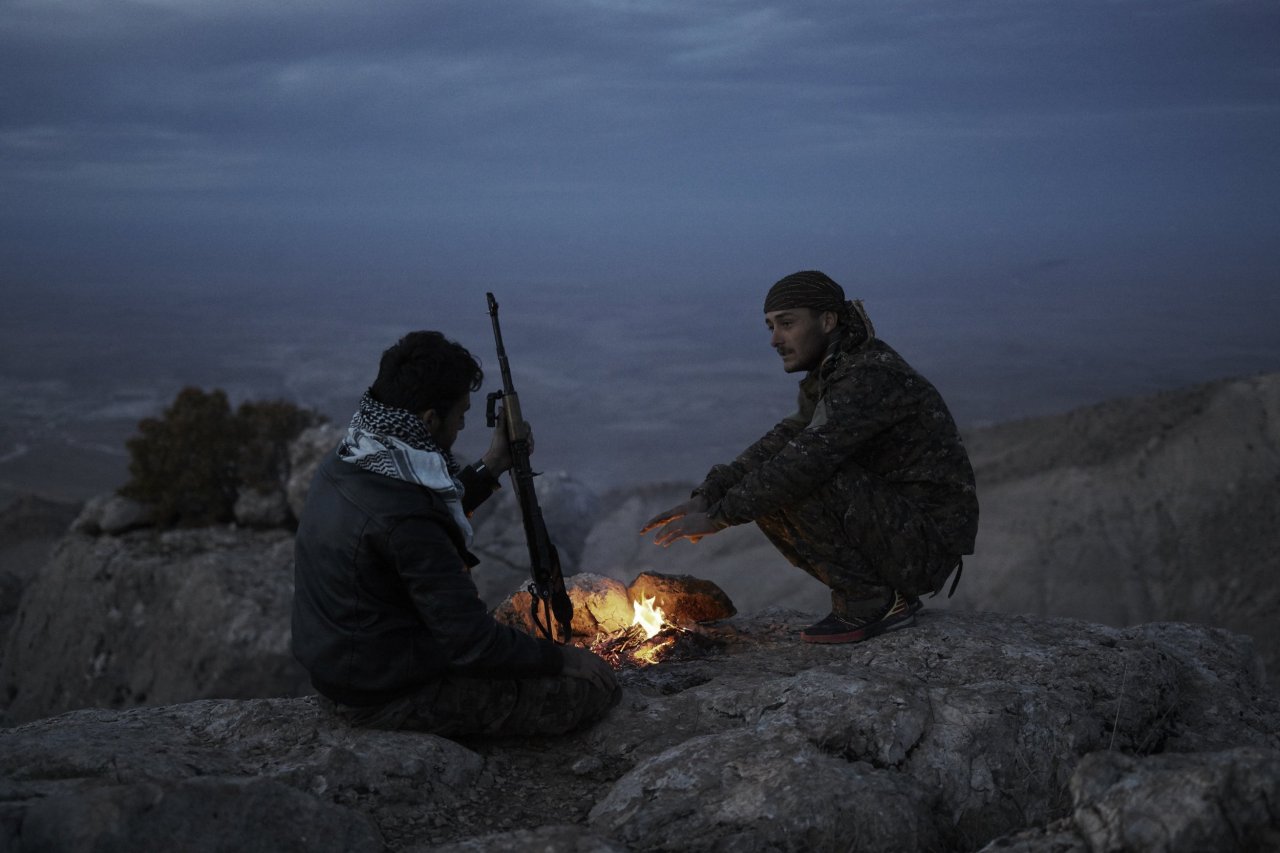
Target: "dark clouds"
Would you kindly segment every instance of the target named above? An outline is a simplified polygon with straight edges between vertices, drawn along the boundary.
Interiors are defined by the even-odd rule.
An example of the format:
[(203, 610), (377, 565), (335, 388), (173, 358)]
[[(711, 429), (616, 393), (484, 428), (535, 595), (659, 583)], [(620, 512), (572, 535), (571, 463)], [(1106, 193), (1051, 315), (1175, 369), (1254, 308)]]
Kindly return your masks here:
[[(910, 2), (846, 3), (654, 2), (366, 3), (136, 2), (0, 2), (0, 176), (8, 202), (1, 216), (0, 261), (27, 285), (43, 280), (278, 281), (282, 276), (329, 285), (420, 276), (614, 281), (631, 287), (676, 278), (729, 282), (815, 264), (899, 282), (990, 281), (1048, 257), (1084, 258), (1081, 273), (1122, 277), (1143, 260), (1172, 278), (1221, 270), (1234, 280), (1273, 276), (1278, 118), (1280, 9), (1263, 2)], [(1187, 258), (1188, 242), (1205, 242), (1205, 253)]]

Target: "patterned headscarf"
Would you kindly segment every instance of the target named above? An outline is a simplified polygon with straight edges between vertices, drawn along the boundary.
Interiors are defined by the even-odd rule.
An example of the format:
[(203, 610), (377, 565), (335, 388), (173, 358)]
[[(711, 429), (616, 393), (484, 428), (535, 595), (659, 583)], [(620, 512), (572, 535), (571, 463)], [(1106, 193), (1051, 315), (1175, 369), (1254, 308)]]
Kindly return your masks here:
[(422, 419), (412, 412), (380, 403), (366, 391), (338, 450), (339, 458), (370, 472), (423, 486), (437, 493), (445, 502), (469, 547), (472, 541), (472, 528), (461, 506), (463, 487), (457, 476), (461, 468), (449, 451), (443, 449), (432, 439)]

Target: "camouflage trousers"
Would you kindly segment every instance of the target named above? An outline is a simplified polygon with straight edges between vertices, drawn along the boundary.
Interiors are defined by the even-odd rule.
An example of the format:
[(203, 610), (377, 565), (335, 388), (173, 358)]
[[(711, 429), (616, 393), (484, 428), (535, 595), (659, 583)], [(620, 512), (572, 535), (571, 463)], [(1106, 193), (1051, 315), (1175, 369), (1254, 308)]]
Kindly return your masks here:
[(371, 729), (420, 731), (448, 737), (475, 735), (489, 736), (558, 735), (598, 719), (621, 699), (621, 687), (607, 693), (585, 679), (568, 676), (552, 676), (514, 679), (445, 676), (428, 684), (414, 693), (380, 706), (366, 707), (347, 706), (321, 699), (322, 704), (352, 726)]
[(832, 611), (841, 616), (869, 615), (896, 591), (915, 596), (939, 591), (961, 560), (947, 549), (933, 521), (920, 508), (885, 481), (865, 471), (851, 467), (842, 470), (817, 491), (788, 508), (756, 520), (759, 527), (789, 563), (809, 573), (832, 590)]

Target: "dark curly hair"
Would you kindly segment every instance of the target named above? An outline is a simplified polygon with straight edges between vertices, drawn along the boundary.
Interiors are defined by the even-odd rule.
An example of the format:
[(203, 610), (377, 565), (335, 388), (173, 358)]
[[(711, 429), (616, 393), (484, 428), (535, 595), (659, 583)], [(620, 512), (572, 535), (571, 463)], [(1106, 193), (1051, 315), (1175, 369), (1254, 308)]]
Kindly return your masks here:
[(382, 354), (377, 378), (369, 390), (373, 398), (384, 405), (405, 409), (417, 414), (433, 409), (440, 413), (446, 412), (469, 392), (478, 391), (483, 381), (483, 372), (478, 361), (465, 348), (436, 331), (415, 331), (406, 335)]

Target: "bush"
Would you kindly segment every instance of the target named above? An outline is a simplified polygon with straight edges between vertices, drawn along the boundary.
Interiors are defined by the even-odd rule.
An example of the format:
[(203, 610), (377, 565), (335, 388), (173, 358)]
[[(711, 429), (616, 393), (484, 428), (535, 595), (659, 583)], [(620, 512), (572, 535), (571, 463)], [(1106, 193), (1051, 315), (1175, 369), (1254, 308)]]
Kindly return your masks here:
[(207, 393), (195, 387), (183, 388), (160, 418), (144, 418), (138, 425), (139, 434), (128, 440), (131, 480), (119, 490), (121, 495), (152, 506), (156, 525), (162, 527), (196, 527), (232, 521), (238, 492), (244, 487), (266, 492), (284, 487), (289, 475), (288, 444), (303, 430), (324, 420), (319, 414), (285, 401), (245, 402), (233, 414), (224, 391), (217, 389)]

